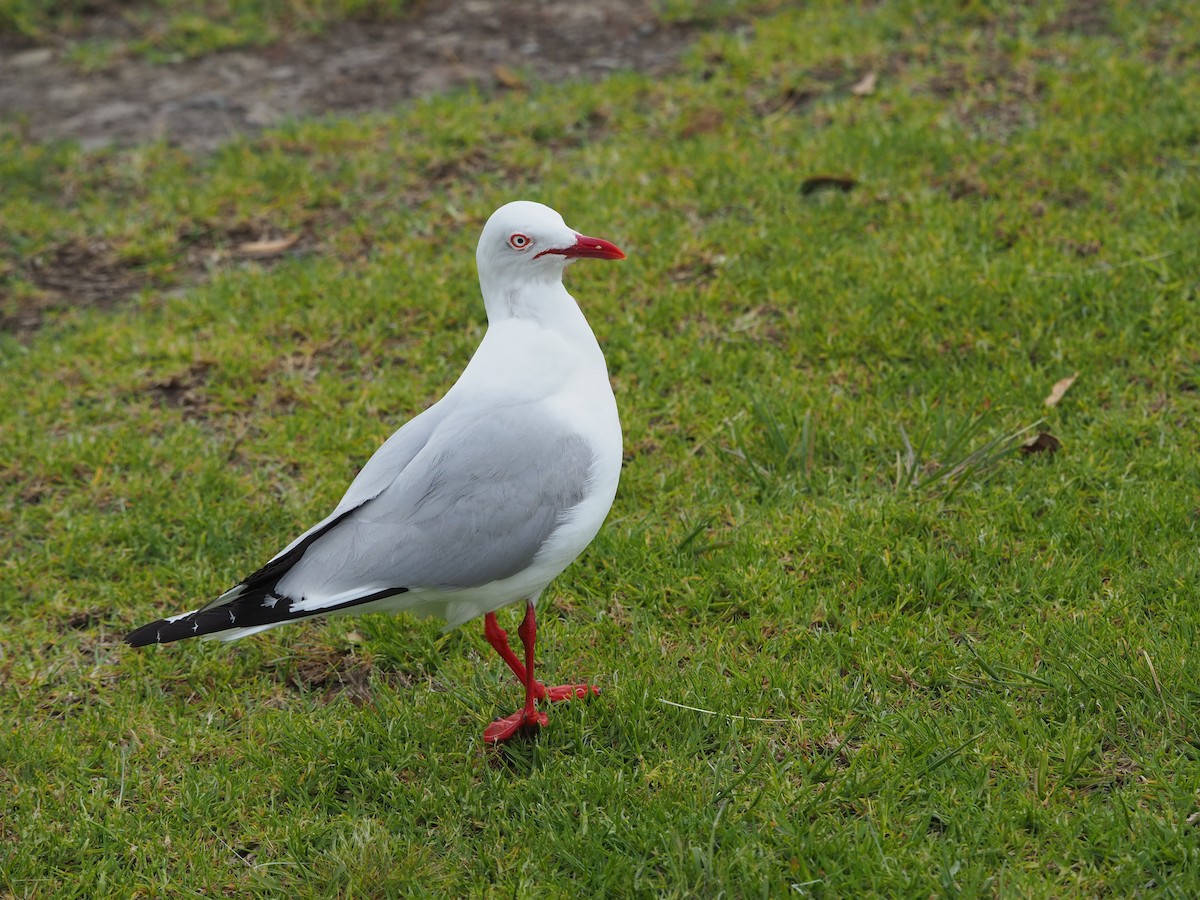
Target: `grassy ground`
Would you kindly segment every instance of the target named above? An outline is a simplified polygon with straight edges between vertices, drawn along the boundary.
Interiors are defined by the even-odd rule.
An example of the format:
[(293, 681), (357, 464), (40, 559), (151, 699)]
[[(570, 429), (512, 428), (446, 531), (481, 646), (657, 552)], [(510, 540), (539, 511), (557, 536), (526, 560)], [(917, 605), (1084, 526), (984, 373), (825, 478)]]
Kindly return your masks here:
[[(161, 62), (176, 61), (236, 47), (267, 44), (287, 35), (314, 33), (347, 18), (372, 18), (394, 15), (409, 5), (411, 0), (137, 0), (128, 3), (117, 0), (0, 0), (0, 35), (22, 36), (39, 42), (67, 43), (74, 61), (85, 68), (103, 66), (126, 54)], [(105, 13), (103, 28), (98, 25), (97, 12)]]
[[(1200, 27), (1183, 4), (967, 4), (947, 2), (793, 10), (702, 41), (678, 76), (655, 81), (636, 75), (491, 99), (466, 94), (425, 102), (396, 117), (300, 124), (195, 160), (161, 146), (95, 155), (1, 139), (4, 316), (41, 327), (0, 342), (0, 894), (31, 895), (547, 896), (1196, 895), (1200, 890), (1200, 686), (1195, 663), (1200, 536), (1200, 78)], [(442, 637), (435, 623), (375, 616), (292, 627), (235, 645), (187, 644), (140, 652), (119, 644), (128, 627), (219, 593), (328, 509), (376, 444), (454, 381), (484, 328), (470, 254), (485, 215), (518, 195), (543, 200), (630, 253), (626, 263), (575, 267), (568, 277), (607, 352), (626, 430), (627, 465), (613, 514), (591, 550), (548, 591), (542, 636), (548, 678), (594, 677), (603, 697), (555, 708), (539, 740), (486, 751), (479, 732), (519, 697), (474, 624)], [(56, 296), (50, 273), (85, 275), (137, 290), (133, 302), (72, 307)], [(1062, 443), (1057, 453), (1013, 453), (1007, 437), (1038, 424)], [(289, 254), (255, 262), (237, 252), (246, 240), (296, 237)], [(854, 189), (809, 190), (816, 175), (851, 177)], [(1054, 383), (1079, 373), (1057, 406), (1043, 404)]]

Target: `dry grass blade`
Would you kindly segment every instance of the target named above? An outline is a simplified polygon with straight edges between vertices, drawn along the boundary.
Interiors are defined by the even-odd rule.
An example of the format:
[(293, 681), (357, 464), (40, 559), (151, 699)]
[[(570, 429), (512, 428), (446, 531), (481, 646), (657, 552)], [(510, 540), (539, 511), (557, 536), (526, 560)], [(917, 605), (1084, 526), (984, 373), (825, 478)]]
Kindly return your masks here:
[[(971, 478), (979, 476), (1019, 449), (1025, 436), (1041, 423), (1035, 423), (988, 439), (974, 449), (969, 449), (982, 435), (991, 417), (991, 409), (957, 422), (944, 411), (918, 445), (914, 446), (902, 424), (898, 425), (903, 446), (896, 454), (894, 487), (898, 490), (924, 490), (941, 487), (947, 488), (947, 497)], [(942, 445), (933, 456), (934, 444)]]
[(256, 258), (264, 258), (281, 254), (295, 245), (300, 239), (300, 234), (293, 234), (281, 238), (252, 241), (239, 244), (236, 249), (237, 254), (245, 257)]

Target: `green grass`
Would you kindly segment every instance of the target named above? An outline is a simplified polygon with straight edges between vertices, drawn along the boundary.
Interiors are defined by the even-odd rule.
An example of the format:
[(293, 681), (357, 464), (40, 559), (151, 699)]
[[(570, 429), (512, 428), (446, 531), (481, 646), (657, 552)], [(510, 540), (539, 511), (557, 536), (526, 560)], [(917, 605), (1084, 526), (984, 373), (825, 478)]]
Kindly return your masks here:
[[(699, 896), (1174, 895), (1200, 894), (1200, 687), (1195, 660), (1200, 572), (1200, 85), (1195, 66), (1200, 27), (1185, 3), (1115, 3), (1088, 19), (1060, 4), (947, 3), (814, 6), (703, 39), (677, 75), (653, 80), (636, 74), (491, 99), (467, 93), (422, 102), (396, 116), (296, 124), (197, 160), (161, 146), (92, 154), (3, 137), (0, 206), (4, 317), (38, 313), (42, 328), (0, 339), (0, 891), (16, 896), (195, 895)], [(559, 705), (538, 740), (486, 751), (480, 730), (520, 698), (474, 624), (442, 637), (435, 623), (375, 616), (291, 627), (231, 646), (194, 643), (136, 652), (119, 643), (128, 627), (215, 595), (328, 510), (375, 445), (454, 381), (484, 329), (471, 255), (481, 222), (501, 202), (522, 196), (554, 204), (575, 227), (617, 241), (628, 261), (573, 267), (568, 279), (606, 350), (625, 426), (627, 459), (614, 511), (592, 548), (547, 593), (541, 638), (547, 678), (593, 677), (605, 691), (595, 702)], [(73, 258), (141, 287), (129, 303), (65, 304), (36, 272)], [(295, 254), (264, 263), (236, 258), (241, 239), (300, 234)], [(1013, 436), (1036, 425), (1063, 442), (1056, 454), (1016, 453)], [(812, 175), (851, 176), (853, 191), (800, 192)], [(1042, 404), (1054, 382), (1080, 373), (1057, 407)], [(879, 73), (873, 94), (850, 92), (867, 71)]]
[[(65, 43), (70, 49), (70, 58), (83, 69), (102, 68), (121, 55), (134, 55), (157, 62), (173, 62), (231, 48), (269, 44), (287, 36), (314, 34), (346, 18), (377, 19), (398, 14), (410, 6), (410, 0), (138, 0), (128, 3), (87, 0), (0, 0), (0, 34), (18, 35), (41, 42)], [(91, 25), (98, 11), (113, 20), (100, 30)]]

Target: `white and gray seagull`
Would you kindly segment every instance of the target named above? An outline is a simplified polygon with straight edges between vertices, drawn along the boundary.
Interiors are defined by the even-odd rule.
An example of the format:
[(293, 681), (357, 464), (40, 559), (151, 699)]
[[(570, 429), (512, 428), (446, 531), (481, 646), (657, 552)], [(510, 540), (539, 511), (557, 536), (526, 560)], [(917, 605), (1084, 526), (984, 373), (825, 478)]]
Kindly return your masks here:
[[(135, 647), (199, 636), (233, 640), (304, 618), (343, 612), (405, 611), (441, 617), (450, 629), (483, 614), (485, 636), (525, 687), (524, 708), (487, 726), (484, 740), (495, 743), (548, 722), (534, 704), (599, 693), (586, 683), (548, 687), (535, 679), (536, 602), (543, 591), (592, 541), (612, 505), (622, 460), (621, 429), (604, 356), (580, 308), (561, 283), (565, 266), (579, 258), (622, 259), (625, 253), (608, 241), (578, 234), (552, 208), (521, 200), (499, 208), (484, 226), (475, 258), (489, 326), (467, 368), (442, 399), (400, 428), (369, 459), (334, 510), (246, 579), (200, 609), (139, 627), (125, 638)], [(500, 607), (523, 600), (527, 607), (518, 632), (524, 647), (524, 664), (513, 652), (494, 614)]]

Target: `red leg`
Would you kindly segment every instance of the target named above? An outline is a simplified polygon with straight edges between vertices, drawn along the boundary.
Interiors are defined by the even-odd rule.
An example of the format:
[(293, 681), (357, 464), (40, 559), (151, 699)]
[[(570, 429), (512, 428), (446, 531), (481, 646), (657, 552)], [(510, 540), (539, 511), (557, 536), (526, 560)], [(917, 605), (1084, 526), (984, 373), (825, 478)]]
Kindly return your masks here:
[[(537, 697), (537, 688), (541, 688), (544, 695), (545, 687), (535, 680), (535, 668), (536, 620), (534, 604), (528, 603), (526, 612), (518, 631), (525, 650), (526, 660), (526, 676), (525, 683), (526, 693), (524, 713), (526, 720), (534, 720), (538, 715), (535, 710), (535, 705)], [(538, 724), (546, 724), (545, 714), (541, 714), (541, 720)]]
[[(508, 665), (522, 685), (527, 681), (526, 668), (509, 647), (507, 632), (499, 626), (494, 612), (488, 612), (485, 617), (484, 631), (486, 639)], [(538, 699), (543, 699), (546, 695), (546, 688), (538, 681), (536, 687)]]
[[(510, 739), (523, 729), (535, 729), (548, 723), (548, 717), (535, 709), (537, 694), (535, 686), (539, 684), (534, 677), (535, 663), (536, 622), (533, 604), (529, 603), (527, 607), (525, 616), (518, 630), (524, 646), (526, 658), (523, 674), (526, 691), (525, 703), (522, 709), (489, 725), (484, 734), (485, 741), (495, 743)], [(519, 664), (510, 649), (509, 653), (513, 658), (510, 667), (517, 671), (513, 663)], [(509, 657), (501, 653), (507, 661)]]
[[(508, 665), (523, 686), (526, 681), (526, 672), (525, 667), (509, 647), (507, 632), (500, 627), (494, 612), (486, 614), (484, 630), (486, 639)], [(538, 700), (547, 700), (557, 702), (568, 699), (583, 698), (591, 694), (599, 694), (599, 688), (586, 684), (570, 684), (547, 687), (541, 681), (535, 681), (534, 689)]]
[(599, 694), (599, 688), (585, 684), (572, 684), (547, 687), (534, 677), (534, 663), (536, 636), (536, 616), (531, 602), (517, 631), (525, 648), (526, 662), (524, 666), (509, 647), (507, 633), (499, 626), (494, 613), (486, 613), (484, 630), (486, 639), (508, 665), (526, 689), (525, 705), (522, 709), (489, 725), (484, 734), (485, 742), (494, 743), (509, 739), (524, 728), (534, 729), (548, 722), (547, 716), (534, 708), (536, 700), (546, 699), (552, 702), (585, 697), (590, 693)]

